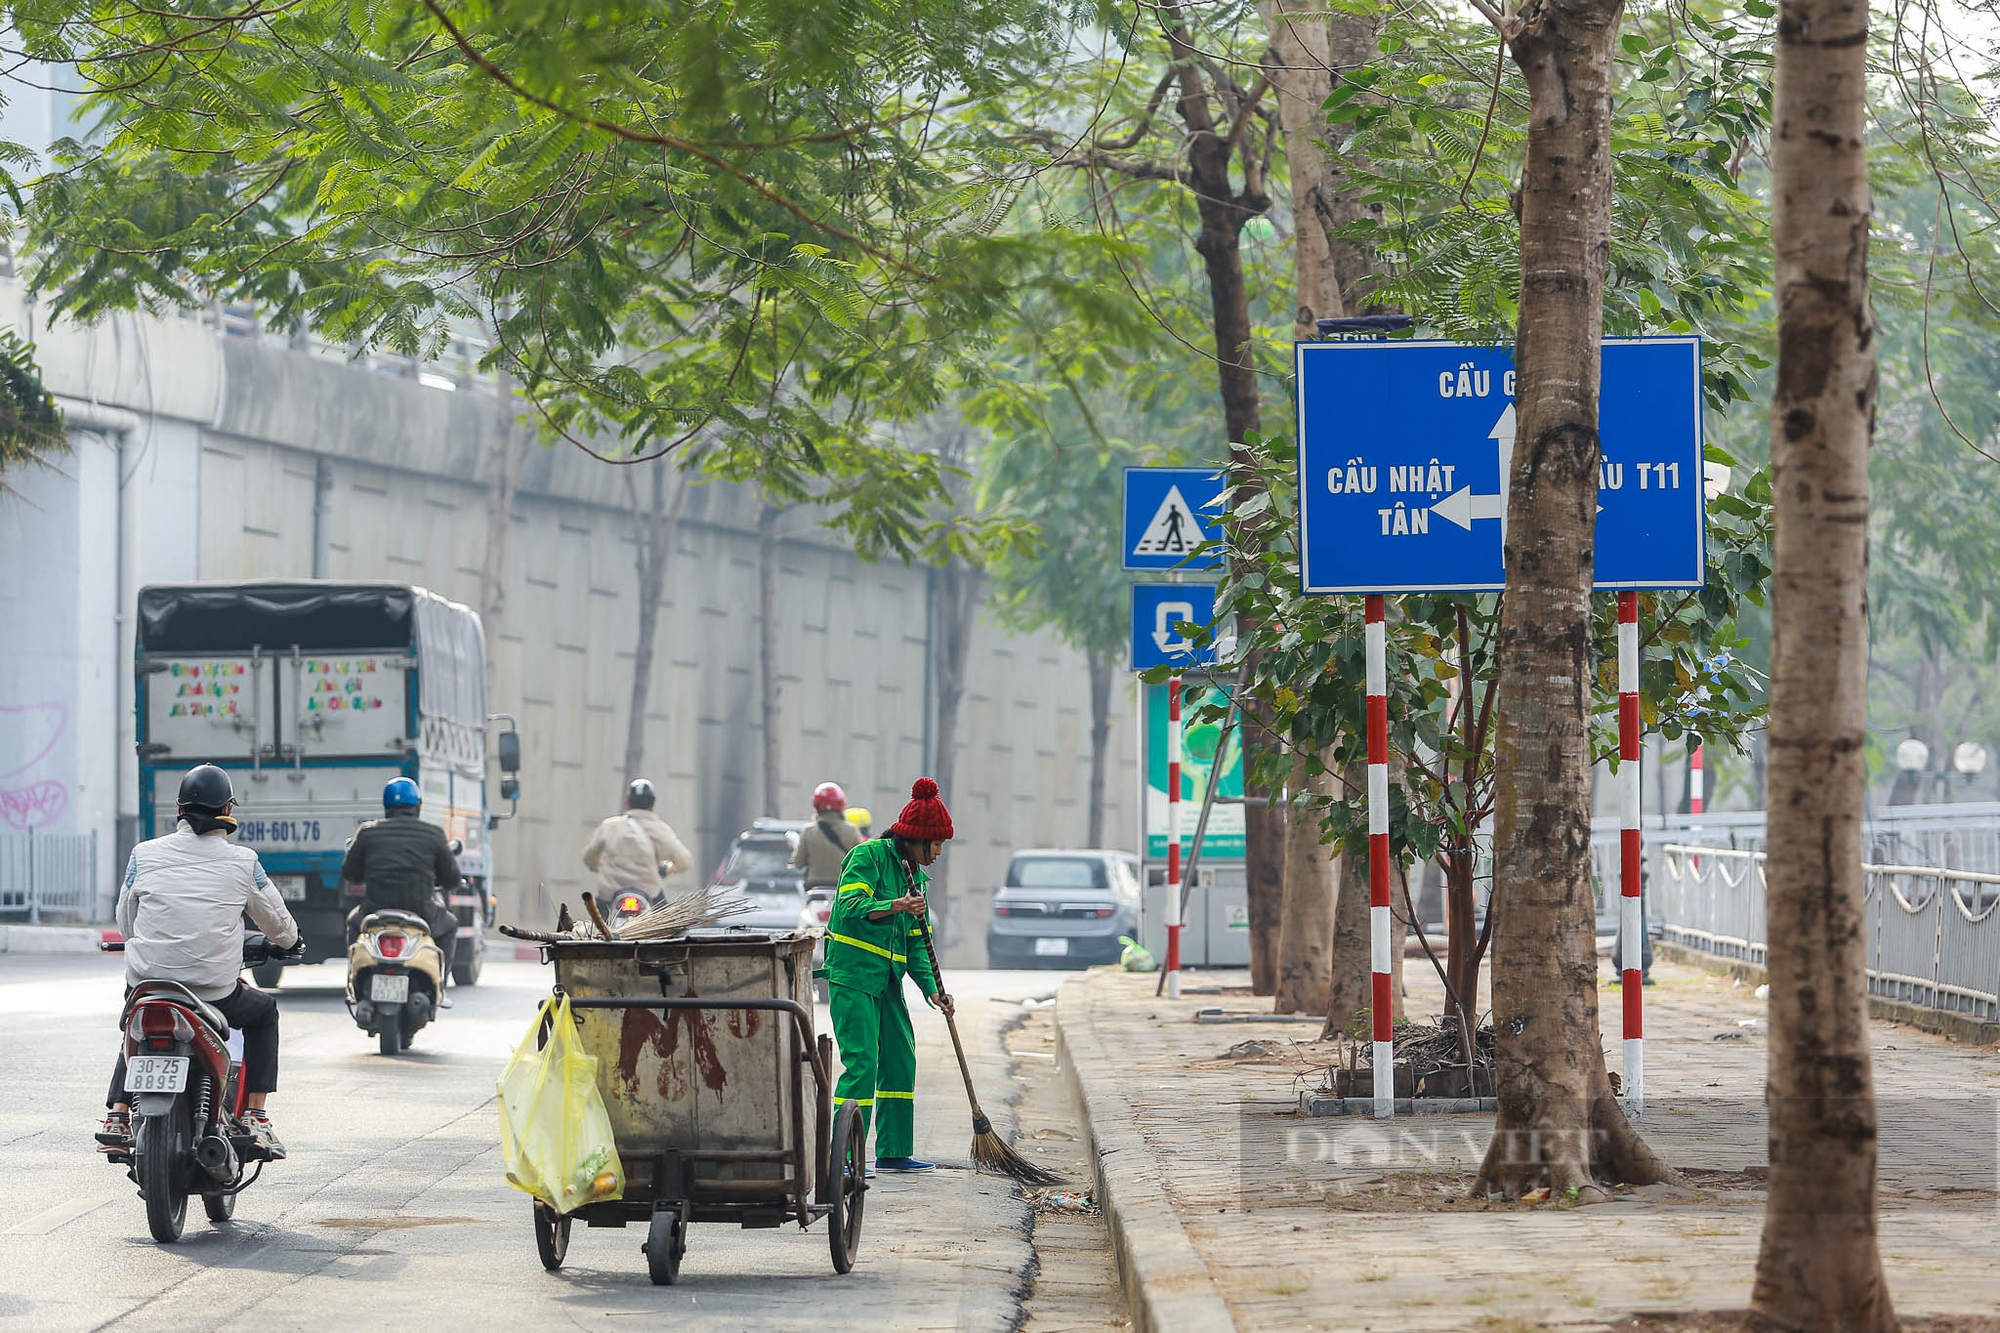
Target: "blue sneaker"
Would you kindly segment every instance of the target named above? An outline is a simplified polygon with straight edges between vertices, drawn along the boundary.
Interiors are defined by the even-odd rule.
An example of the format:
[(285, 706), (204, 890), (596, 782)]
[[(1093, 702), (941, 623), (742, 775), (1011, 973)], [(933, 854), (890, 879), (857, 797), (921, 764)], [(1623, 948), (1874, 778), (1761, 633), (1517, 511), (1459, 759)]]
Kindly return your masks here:
[(878, 1158), (876, 1166), (880, 1172), (907, 1174), (929, 1172), (936, 1169), (933, 1163), (912, 1157)]

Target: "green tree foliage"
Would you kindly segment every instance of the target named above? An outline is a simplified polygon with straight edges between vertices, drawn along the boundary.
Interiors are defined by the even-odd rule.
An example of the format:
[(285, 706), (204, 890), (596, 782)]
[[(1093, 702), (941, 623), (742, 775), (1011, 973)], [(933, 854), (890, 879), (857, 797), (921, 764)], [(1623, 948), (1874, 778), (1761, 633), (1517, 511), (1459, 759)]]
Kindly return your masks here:
[(69, 450), (62, 413), (38, 374), (34, 347), (10, 330), (0, 330), (0, 491), (8, 490), (7, 476), (28, 464), (42, 462)]
[(59, 169), (36, 182), (26, 211), (35, 285), (61, 314), (242, 299), (280, 327), (309, 325), (326, 339), (431, 353), (459, 321), (483, 320), (549, 430), (579, 439), (609, 433), (642, 457), (698, 440), (711, 474), (758, 479), (770, 494), (791, 498), (826, 480), (837, 511), (863, 551), (905, 553), (933, 536), (910, 515), (944, 496), (935, 466), (901, 457), (883, 428), (933, 409), (955, 382), (967, 339), (997, 313), (1031, 238), (995, 234), (1015, 190), (1012, 149), (958, 110), (1023, 85), (1063, 54), (1063, 11), (1033, 0), (976, 6), (917, 0), (834, 7), (780, 0), (717, 8), (668, 0), (617, 0), (582, 7), (539, 0), (443, 0), (373, 5), (324, 0), (247, 8), (222, 0), (159, 7), (122, 0), (22, 0), (9, 15), (27, 55), (74, 64), (91, 89), (92, 135), (56, 146)]

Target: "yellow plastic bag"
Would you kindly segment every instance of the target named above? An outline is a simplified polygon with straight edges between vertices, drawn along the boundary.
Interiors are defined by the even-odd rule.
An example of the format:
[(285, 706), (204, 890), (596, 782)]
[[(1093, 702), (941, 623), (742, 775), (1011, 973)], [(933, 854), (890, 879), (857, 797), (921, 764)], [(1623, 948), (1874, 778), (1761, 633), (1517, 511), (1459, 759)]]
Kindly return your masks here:
[[(567, 994), (547, 1000), (498, 1080), (502, 1148), (509, 1183), (565, 1214), (590, 1203), (621, 1198), (625, 1181), (610, 1122), (596, 1085), (597, 1058), (581, 1049)], [(537, 1034), (545, 1021), (550, 1023), (547, 1044), (537, 1049)]]

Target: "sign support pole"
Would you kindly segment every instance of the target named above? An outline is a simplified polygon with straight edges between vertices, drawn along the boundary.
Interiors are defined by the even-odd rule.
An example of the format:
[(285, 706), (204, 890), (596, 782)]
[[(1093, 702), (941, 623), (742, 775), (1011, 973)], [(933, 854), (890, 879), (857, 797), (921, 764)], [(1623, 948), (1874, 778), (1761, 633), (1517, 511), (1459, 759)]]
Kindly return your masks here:
[(1619, 777), (1621, 825), (1620, 921), (1623, 1028), (1623, 1098), (1627, 1114), (1636, 1118), (1643, 1114), (1644, 1092), (1643, 1015), (1643, 960), (1645, 922), (1642, 908), (1641, 761), (1641, 723), (1639, 701), (1637, 593), (1623, 590), (1617, 594)]
[(1165, 980), (1166, 995), (1174, 1000), (1180, 998), (1180, 938), (1182, 926), (1181, 851), (1182, 677), (1175, 673), (1168, 680), (1167, 865), (1167, 896)]
[(1365, 598), (1366, 709), (1368, 757), (1367, 794), (1370, 889), (1372, 1074), (1375, 1118), (1394, 1117), (1394, 1064), (1390, 886), (1390, 862), (1386, 678), (1385, 597), (1376, 593)]

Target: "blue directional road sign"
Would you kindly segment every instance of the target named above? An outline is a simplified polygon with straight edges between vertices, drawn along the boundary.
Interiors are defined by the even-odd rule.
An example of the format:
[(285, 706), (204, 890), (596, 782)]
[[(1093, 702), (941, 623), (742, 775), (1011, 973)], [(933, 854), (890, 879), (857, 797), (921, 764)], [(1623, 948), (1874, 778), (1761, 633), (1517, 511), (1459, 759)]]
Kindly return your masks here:
[(1124, 475), (1123, 568), (1129, 570), (1205, 570), (1218, 568), (1220, 561), (1213, 553), (1190, 562), (1187, 555), (1203, 542), (1221, 538), (1218, 520), (1225, 477), (1218, 468), (1127, 468)]
[[(1504, 586), (1503, 533), (1516, 421), (1511, 350), (1437, 342), (1297, 343), (1301, 585), (1308, 594), (1496, 590)], [(1606, 340), (1603, 350), (1599, 425), (1603, 458), (1599, 479), (1595, 585), (1603, 589), (1699, 588), (1705, 579), (1705, 537), (1699, 340), (1692, 337)]]
[(1181, 633), (1180, 625), (1208, 626), (1214, 619), (1215, 586), (1202, 584), (1137, 584), (1132, 587), (1132, 632), (1131, 661), (1134, 671), (1165, 665), (1187, 670), (1213, 666), (1217, 657), (1213, 642), (1199, 648)]

